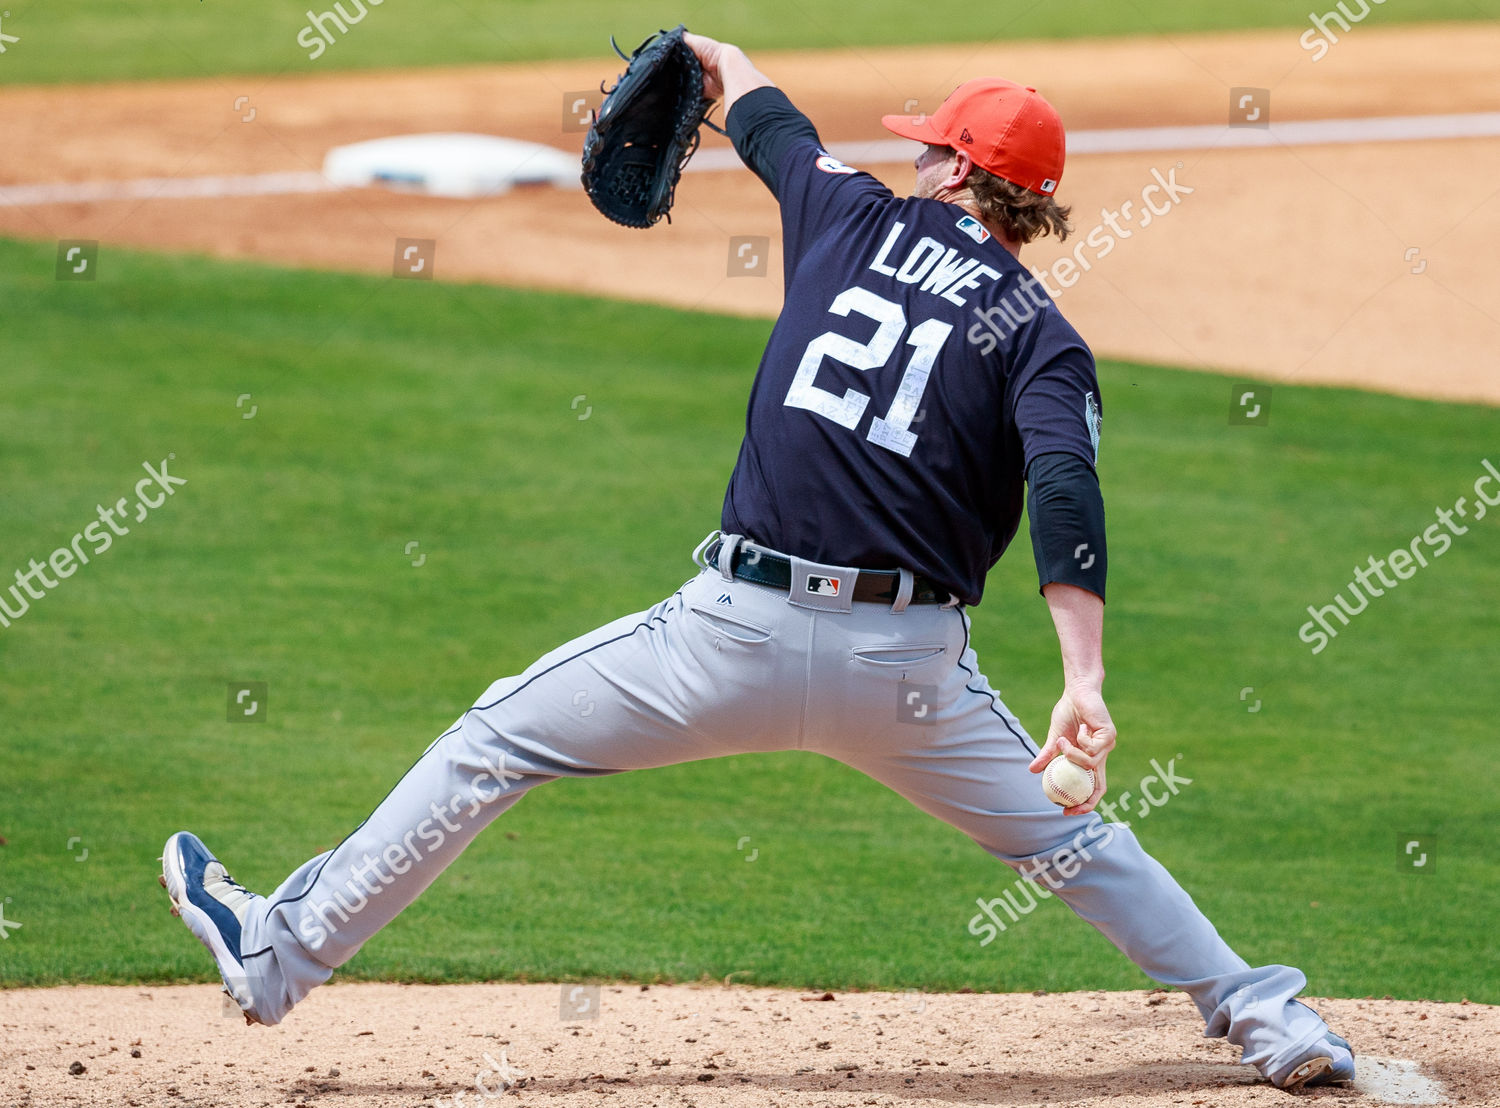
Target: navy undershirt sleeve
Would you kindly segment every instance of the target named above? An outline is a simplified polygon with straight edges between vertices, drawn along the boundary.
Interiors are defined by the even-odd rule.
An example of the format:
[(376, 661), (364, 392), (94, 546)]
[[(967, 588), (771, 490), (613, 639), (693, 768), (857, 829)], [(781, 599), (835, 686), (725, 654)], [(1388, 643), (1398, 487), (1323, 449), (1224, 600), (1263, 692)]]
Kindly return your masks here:
[(750, 91), (736, 100), (727, 118), (727, 130), (741, 159), (767, 186), (773, 194), (777, 194), (778, 170), (785, 155), (794, 144), (808, 138), (820, 143), (816, 129), (810, 120), (794, 106), (781, 90), (769, 86)]
[(1107, 563), (1103, 498), (1096, 472), (1085, 460), (1071, 453), (1046, 453), (1034, 458), (1028, 472), (1028, 508), (1032, 541), (1040, 588), (1055, 582), (1077, 586), (1104, 598)]

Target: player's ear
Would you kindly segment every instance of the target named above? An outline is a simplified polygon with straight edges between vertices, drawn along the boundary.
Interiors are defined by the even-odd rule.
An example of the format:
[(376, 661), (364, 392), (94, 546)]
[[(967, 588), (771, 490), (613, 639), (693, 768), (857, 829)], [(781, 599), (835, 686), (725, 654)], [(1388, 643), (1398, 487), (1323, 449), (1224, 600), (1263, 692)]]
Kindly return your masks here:
[(954, 158), (949, 177), (942, 183), (946, 187), (952, 189), (958, 189), (963, 187), (974, 165), (972, 158), (967, 151), (959, 149), (953, 150)]

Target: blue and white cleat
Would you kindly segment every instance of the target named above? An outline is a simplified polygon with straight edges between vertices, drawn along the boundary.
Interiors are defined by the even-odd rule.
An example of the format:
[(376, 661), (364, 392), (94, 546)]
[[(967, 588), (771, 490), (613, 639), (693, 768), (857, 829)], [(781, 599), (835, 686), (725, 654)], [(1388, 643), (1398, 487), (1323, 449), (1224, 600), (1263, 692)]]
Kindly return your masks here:
[(1324, 1041), (1311, 1055), (1294, 1064), (1285, 1074), (1272, 1077), (1272, 1083), (1285, 1091), (1296, 1092), (1306, 1088), (1354, 1081), (1355, 1075), (1355, 1063), (1352, 1049), (1347, 1041), (1330, 1031), (1326, 1033)]
[(248, 1023), (260, 1022), (254, 1011), (254, 1002), (240, 952), (242, 928), (249, 908), (256, 898), (230, 877), (225, 868), (196, 836), (187, 832), (177, 832), (167, 840), (162, 857), (163, 872), (160, 881), (174, 904), (171, 910), (208, 949), (214, 958), (228, 994), (240, 1007)]

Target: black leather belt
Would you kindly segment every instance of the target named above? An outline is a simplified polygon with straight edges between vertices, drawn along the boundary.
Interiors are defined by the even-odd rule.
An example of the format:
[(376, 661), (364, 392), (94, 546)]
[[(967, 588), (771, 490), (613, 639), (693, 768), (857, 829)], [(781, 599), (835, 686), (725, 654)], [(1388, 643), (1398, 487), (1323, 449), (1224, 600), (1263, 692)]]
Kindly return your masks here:
[[(792, 565), (787, 557), (758, 549), (749, 552), (740, 546), (734, 553), (731, 571), (734, 578), (783, 591), (791, 591)], [(852, 597), (854, 601), (893, 604), (899, 591), (900, 577), (897, 571), (859, 570)], [(910, 604), (942, 604), (948, 602), (950, 593), (922, 575), (914, 575)], [(716, 538), (703, 553), (704, 560), (711, 566), (716, 565), (723, 541)]]

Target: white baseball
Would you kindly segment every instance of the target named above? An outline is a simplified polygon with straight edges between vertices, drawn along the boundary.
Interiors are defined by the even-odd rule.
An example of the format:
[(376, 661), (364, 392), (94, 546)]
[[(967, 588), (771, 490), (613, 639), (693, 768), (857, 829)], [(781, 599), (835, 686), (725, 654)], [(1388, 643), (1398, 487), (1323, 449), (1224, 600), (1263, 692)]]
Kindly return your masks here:
[(1078, 766), (1061, 755), (1052, 759), (1045, 768), (1042, 775), (1042, 787), (1048, 799), (1063, 807), (1069, 807), (1083, 803), (1091, 796), (1095, 785), (1094, 771), (1086, 767)]

